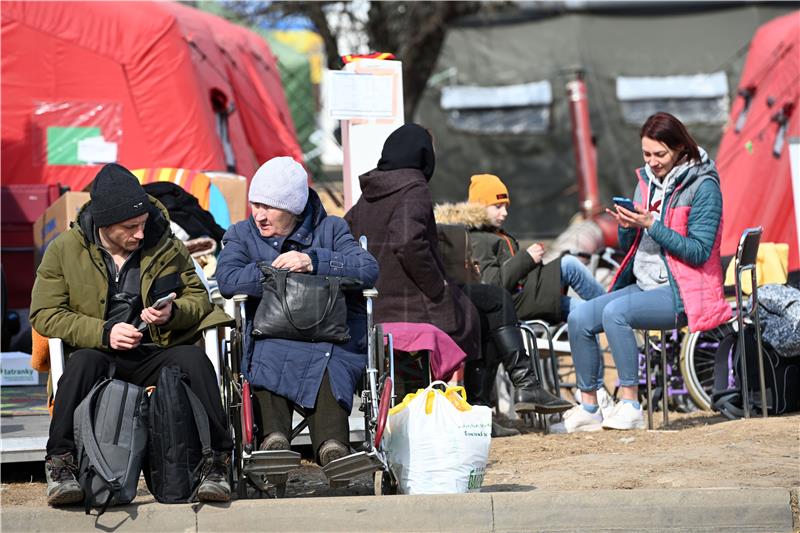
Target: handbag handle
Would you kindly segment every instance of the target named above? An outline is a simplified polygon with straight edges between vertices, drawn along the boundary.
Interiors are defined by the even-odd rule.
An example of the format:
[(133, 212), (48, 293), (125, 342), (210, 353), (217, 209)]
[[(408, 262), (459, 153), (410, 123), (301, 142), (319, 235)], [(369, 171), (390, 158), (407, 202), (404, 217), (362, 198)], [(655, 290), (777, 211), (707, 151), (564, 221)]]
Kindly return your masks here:
[(287, 277), (289, 272), (285, 270), (277, 270), (276, 275), (279, 294), (281, 295), (281, 303), (285, 314), (292, 326), (299, 330), (306, 330), (314, 328), (323, 322), (334, 306), (336, 298), (338, 294), (340, 282), (338, 278), (326, 278), (329, 286), (329, 295), (327, 304), (324, 312), (320, 318), (312, 324), (307, 326), (301, 326), (295, 323), (288, 305), (286, 298), (286, 287)]

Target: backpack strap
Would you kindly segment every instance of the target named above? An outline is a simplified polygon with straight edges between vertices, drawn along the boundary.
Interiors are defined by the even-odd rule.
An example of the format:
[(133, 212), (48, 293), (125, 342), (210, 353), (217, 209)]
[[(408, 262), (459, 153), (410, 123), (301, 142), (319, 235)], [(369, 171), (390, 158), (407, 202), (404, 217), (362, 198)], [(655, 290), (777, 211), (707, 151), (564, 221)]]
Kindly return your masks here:
[(728, 376), (731, 369), (728, 363), (731, 350), (738, 341), (738, 334), (731, 334), (721, 340), (715, 354), (713, 394), (720, 393), (729, 389)]
[(213, 453), (210, 443), (210, 431), (207, 413), (199, 399), (184, 380), (179, 380), (183, 386), (190, 404), (198, 434), (202, 447), (202, 453), (204, 460), (199, 463), (195, 472), (201, 471), (197, 485), (187, 501), (195, 501), (199, 488), (210, 471), (213, 461)]
[(210, 442), (210, 430), (207, 413), (199, 399), (184, 380), (180, 379), (183, 386), (190, 404), (192, 412), (198, 432), (198, 434), (202, 447), (202, 452), (203, 456), (210, 456), (212, 453)]

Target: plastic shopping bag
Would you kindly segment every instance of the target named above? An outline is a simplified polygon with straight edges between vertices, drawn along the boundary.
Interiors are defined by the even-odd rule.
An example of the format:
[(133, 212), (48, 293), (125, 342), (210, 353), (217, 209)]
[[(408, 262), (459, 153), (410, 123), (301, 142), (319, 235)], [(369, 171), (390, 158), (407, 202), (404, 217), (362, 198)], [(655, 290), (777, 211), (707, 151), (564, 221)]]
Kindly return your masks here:
[[(429, 386), (405, 397), (403, 402), (390, 410), (384, 439), (390, 467), (399, 483), (400, 492), (407, 494), (430, 494), (476, 492), (480, 490), (488, 459), (491, 437), (491, 410), (484, 406), (472, 406), (467, 403), (463, 387), (448, 387), (444, 382), (436, 381)], [(446, 387), (445, 391), (433, 387), (438, 383)]]

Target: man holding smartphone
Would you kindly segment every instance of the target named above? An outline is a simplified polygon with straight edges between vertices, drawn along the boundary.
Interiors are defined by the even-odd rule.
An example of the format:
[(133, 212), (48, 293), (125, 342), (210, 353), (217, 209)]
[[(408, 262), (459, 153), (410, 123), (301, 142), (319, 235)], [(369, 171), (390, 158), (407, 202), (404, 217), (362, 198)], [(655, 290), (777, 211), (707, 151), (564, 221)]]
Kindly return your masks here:
[(201, 349), (194, 345), (203, 328), (230, 323), (226, 314), (213, 307), (185, 246), (172, 234), (166, 209), (146, 193), (133, 174), (119, 164), (108, 164), (99, 171), (92, 185), (89, 203), (82, 207), (70, 229), (57, 237), (46, 250), (33, 287), (30, 318), (33, 328), (44, 336), (63, 338), (69, 356), (58, 384), (47, 446), (46, 466), (48, 504), (59, 505), (82, 502), (84, 494), (76, 479), (77, 468), (73, 430), (73, 412), (98, 380), (113, 373), (114, 377), (141, 386), (155, 385), (163, 366), (177, 366), (188, 376), (191, 389), (201, 401), (208, 415), (214, 459), (212, 471), (199, 488), (198, 498), (208, 501), (227, 501), (231, 495), (227, 480), (227, 466), (232, 445), (213, 367)]

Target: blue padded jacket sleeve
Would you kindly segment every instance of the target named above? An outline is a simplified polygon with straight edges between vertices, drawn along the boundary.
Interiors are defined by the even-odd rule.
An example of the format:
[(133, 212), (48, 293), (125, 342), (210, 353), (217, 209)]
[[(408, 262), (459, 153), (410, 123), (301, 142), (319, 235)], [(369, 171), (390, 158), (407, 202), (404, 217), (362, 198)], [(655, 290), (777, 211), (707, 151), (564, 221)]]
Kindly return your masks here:
[(362, 248), (351, 234), (345, 221), (337, 217), (328, 217), (332, 222), (333, 244), (331, 248), (324, 247), (314, 248), (305, 251), (313, 251), (317, 258), (316, 274), (321, 275), (345, 276), (359, 279), (366, 287), (373, 287), (378, 277), (378, 263), (370, 253)]
[(231, 226), (223, 237), (223, 248), (219, 255), (217, 267), (215, 274), (221, 294), (226, 298), (230, 298), (236, 294), (245, 294), (252, 297), (260, 298), (262, 294), (262, 274), (257, 265), (257, 259), (251, 257), (246, 243), (243, 238), (244, 228), (239, 224), (246, 224), (247, 220)]
[(722, 215), (722, 196), (719, 186), (716, 181), (707, 178), (698, 188), (694, 198), (688, 219), (686, 238), (657, 220), (648, 230), (648, 234), (670, 254), (692, 265), (697, 266), (703, 264), (710, 256), (720, 224)]

